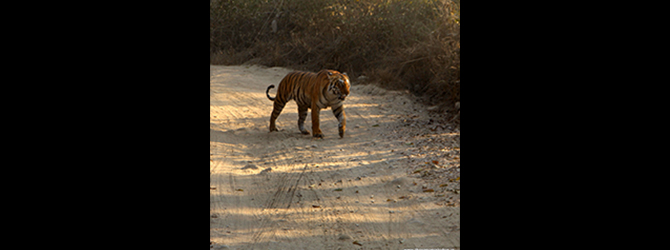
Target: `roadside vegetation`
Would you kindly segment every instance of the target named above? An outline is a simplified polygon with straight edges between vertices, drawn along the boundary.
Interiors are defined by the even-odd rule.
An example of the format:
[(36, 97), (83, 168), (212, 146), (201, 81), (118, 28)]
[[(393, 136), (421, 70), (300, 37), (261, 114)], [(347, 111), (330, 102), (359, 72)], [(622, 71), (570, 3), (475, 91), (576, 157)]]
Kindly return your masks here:
[(460, 100), (460, 0), (324, 0), (320, 1), (306, 0), (210, 0), (210, 64), (221, 65), (256, 64), (272, 67), (277, 66), (312, 71), (316, 71), (326, 68), (346, 72), (355, 83), (376, 83), (388, 89), (407, 90), (417, 96), (424, 104), (433, 105), (440, 111), (451, 111), (456, 109)]

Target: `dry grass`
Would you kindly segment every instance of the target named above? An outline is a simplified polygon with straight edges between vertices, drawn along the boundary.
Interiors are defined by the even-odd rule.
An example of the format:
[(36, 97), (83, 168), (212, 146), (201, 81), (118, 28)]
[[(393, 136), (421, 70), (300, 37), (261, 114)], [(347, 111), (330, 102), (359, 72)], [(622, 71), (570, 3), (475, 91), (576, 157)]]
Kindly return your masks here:
[[(406, 89), (418, 96), (428, 105), (439, 105), (441, 110), (450, 109), (460, 100), (460, 0), (326, 0), (322, 1), (302, 0), (212, 0), (210, 7), (210, 63), (228, 65), (252, 63), (270, 66), (281, 66), (313, 71), (328, 68), (346, 72), (355, 80), (358, 76), (365, 75), (372, 81), (390, 89)], [(276, 33), (272, 30), (272, 22), (276, 22)]]

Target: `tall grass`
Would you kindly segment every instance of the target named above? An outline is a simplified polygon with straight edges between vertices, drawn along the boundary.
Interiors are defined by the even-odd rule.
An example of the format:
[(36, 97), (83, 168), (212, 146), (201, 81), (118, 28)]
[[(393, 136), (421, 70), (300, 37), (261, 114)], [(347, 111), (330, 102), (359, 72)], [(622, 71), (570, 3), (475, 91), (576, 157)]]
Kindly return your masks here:
[[(248, 63), (254, 63), (269, 66), (284, 66), (305, 70), (316, 71), (325, 68), (347, 72), (354, 80), (363, 74), (370, 80), (392, 89), (406, 89), (423, 98), (426, 104), (449, 108), (460, 101), (460, 0), (236, 0), (212, 0), (210, 4), (210, 63), (226, 65)], [(273, 21), (277, 30), (273, 32)]]

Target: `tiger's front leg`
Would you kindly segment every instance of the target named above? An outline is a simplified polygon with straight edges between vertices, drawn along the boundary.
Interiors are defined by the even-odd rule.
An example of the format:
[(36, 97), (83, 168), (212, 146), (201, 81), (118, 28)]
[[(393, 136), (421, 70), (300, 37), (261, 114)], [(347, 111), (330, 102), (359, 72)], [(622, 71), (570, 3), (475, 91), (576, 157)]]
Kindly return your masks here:
[(298, 121), (298, 126), (301, 133), (306, 135), (311, 133), (310, 132), (310, 131), (304, 128), (304, 122), (306, 118), (308, 110), (308, 107), (306, 106), (300, 106), (299, 104), (298, 109), (299, 118)]
[(323, 134), (319, 127), (319, 118), (320, 108), (314, 104), (313, 104), (311, 110), (312, 108), (312, 129), (313, 137), (323, 138)]
[(346, 116), (343, 107), (344, 106), (340, 104), (340, 105), (336, 107), (332, 107), (332, 110), (334, 115), (337, 119), (339, 123), (338, 124), (338, 129), (340, 138), (343, 138), (344, 133), (346, 129)]

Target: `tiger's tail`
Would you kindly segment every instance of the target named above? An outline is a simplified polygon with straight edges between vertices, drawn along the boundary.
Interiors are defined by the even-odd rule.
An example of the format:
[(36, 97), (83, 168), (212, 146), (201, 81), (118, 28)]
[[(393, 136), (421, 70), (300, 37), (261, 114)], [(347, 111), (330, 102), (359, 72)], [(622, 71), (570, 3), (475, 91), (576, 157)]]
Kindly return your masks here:
[(274, 98), (269, 95), (270, 88), (271, 89), (275, 87), (274, 85), (270, 85), (267, 89), (266, 92), (266, 94), (269, 99), (269, 100), (273, 101), (276, 99), (276, 95)]

